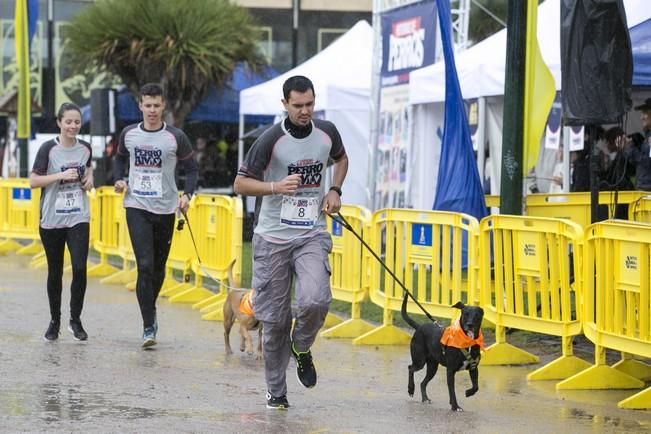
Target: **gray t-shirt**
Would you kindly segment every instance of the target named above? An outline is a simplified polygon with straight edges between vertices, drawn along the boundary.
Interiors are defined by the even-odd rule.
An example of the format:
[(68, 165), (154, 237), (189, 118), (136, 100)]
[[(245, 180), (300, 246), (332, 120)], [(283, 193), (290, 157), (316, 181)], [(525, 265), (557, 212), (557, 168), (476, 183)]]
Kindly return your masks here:
[(302, 174), (301, 184), (294, 196), (272, 195), (262, 196), (260, 205), (256, 207), (256, 226), (254, 232), (258, 234), (288, 240), (304, 236), (311, 231), (325, 229), (325, 216), (320, 211), (322, 201), (325, 195), (325, 175), (329, 158), (336, 161), (344, 157), (346, 152), (339, 133), (332, 122), (315, 119), (312, 126), (312, 131), (307, 137), (299, 139), (289, 135), (284, 126), (284, 120), (265, 131), (256, 141), (247, 154), (237, 174), (268, 182), (277, 182), (292, 174)]
[(82, 189), (81, 180), (86, 168), (91, 166), (92, 151), (89, 143), (78, 139), (72, 147), (62, 146), (56, 138), (44, 142), (38, 150), (33, 166), (32, 172), (43, 176), (65, 171), (71, 168), (77, 169), (80, 176), (78, 180), (72, 181), (60, 181), (52, 183), (42, 189), (40, 205), (40, 226), (45, 229), (62, 228), (68, 228), (80, 223), (89, 222), (90, 218), (89, 204), (86, 192)]
[(129, 186), (124, 198), (124, 206), (134, 208), (142, 209), (155, 214), (173, 214), (177, 208), (178, 200), (178, 192), (175, 179), (176, 161), (192, 158), (193, 150), (190, 142), (186, 135), (179, 129), (164, 123), (161, 129), (154, 131), (145, 130), (142, 123), (127, 126), (121, 133), (117, 152), (121, 155), (129, 155)]

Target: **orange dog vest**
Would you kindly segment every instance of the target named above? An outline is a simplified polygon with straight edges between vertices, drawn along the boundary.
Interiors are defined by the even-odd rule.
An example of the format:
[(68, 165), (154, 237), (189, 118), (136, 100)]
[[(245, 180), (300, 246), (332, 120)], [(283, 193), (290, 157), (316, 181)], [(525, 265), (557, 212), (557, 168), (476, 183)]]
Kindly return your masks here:
[(255, 290), (251, 289), (244, 294), (241, 299), (239, 309), (242, 314), (250, 316), (255, 316), (254, 314), (252, 302), (252, 296), (254, 291)]
[(480, 329), (478, 338), (472, 339), (466, 335), (460, 325), (460, 321), (457, 319), (454, 324), (444, 329), (444, 331), (440, 341), (443, 345), (462, 349), (471, 347), (478, 344), (483, 352), (484, 349), (484, 344), (483, 335)]

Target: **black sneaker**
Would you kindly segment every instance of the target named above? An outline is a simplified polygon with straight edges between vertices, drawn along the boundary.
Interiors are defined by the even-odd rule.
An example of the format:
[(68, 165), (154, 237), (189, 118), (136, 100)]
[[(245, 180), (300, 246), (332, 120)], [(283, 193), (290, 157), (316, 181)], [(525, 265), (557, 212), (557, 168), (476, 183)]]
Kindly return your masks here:
[(297, 352), (292, 341), (291, 351), (296, 361), (297, 369), (297, 378), (302, 385), (307, 388), (311, 388), (315, 386), (317, 382), (317, 374), (312, 359), (311, 351)]
[(266, 397), (267, 403), (266, 407), (269, 409), (288, 409), (290, 406), (287, 399), (286, 395), (279, 397), (274, 397), (267, 391)]
[(88, 339), (88, 336), (82, 325), (80, 320), (75, 321), (71, 319), (68, 326), (68, 330), (72, 333), (75, 340), (80, 341), (84, 341)]
[(45, 340), (49, 341), (53, 341), (57, 340), (60, 332), (60, 322), (58, 321), (51, 320), (44, 336)]

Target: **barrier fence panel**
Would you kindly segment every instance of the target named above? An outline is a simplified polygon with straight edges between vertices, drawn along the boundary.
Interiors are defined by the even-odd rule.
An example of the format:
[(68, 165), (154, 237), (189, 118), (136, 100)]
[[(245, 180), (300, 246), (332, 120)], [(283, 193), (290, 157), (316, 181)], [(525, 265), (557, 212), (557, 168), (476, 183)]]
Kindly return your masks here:
[(485, 318), (495, 324), (496, 343), (487, 349), (481, 364), (492, 365), (536, 363), (539, 358), (506, 342), (506, 328), (513, 328), (561, 337), (562, 357), (529, 374), (529, 380), (558, 379), (565, 378), (589, 366), (587, 362), (573, 356), (572, 337), (581, 333), (581, 295), (582, 281), (580, 277), (582, 257), (583, 229), (578, 225), (568, 220), (504, 215), (488, 216), (480, 222), (481, 266), (481, 304), (485, 310)]
[(87, 272), (88, 276), (106, 276), (114, 273), (119, 270), (108, 263), (109, 256), (120, 256), (120, 242), (119, 235), (121, 226), (126, 224), (123, 216), (124, 210), (122, 203), (123, 195), (115, 192), (113, 187), (108, 186), (98, 187), (95, 192), (96, 204), (91, 215), (92, 248), (100, 254), (100, 262), (88, 268)]
[[(374, 212), (372, 219), (370, 245), (388, 267), (431, 315), (446, 318), (453, 318), (459, 312), (450, 306), (460, 300), (473, 305), (478, 301), (477, 290), (477, 247), (478, 221), (471, 216), (459, 213), (436, 211), (397, 209), (385, 209)], [(403, 297), (403, 289), (374, 258), (370, 263), (369, 295), (373, 303), (383, 308), (383, 325), (353, 340), (353, 344), (389, 344), (408, 343), (411, 335), (393, 325), (393, 311), (400, 311)], [(410, 312), (423, 313), (411, 299), (407, 305)]]
[[(530, 216), (568, 219), (584, 227), (588, 226), (591, 222), (591, 205), (590, 192), (575, 192), (573, 193), (545, 194), (531, 194), (526, 196), (525, 203), (526, 215)], [(631, 205), (637, 203), (639, 199), (649, 193), (638, 191), (620, 191), (615, 198), (615, 192), (609, 191), (599, 191), (600, 218), (606, 219), (611, 218), (626, 218)], [(619, 210), (616, 214), (614, 204), (616, 199)]]
[[(333, 249), (329, 256), (329, 260), (331, 268), (331, 286), (333, 299), (351, 303), (351, 318), (321, 332), (321, 337), (346, 338), (355, 338), (373, 329), (373, 325), (361, 319), (361, 304), (368, 296), (368, 269), (370, 255), (356, 236), (336, 221), (327, 216), (327, 226), (333, 240)], [(343, 205), (340, 212), (358, 235), (368, 244), (370, 243), (370, 230), (371, 214), (369, 210), (361, 206)]]
[[(40, 210), (40, 195), (41, 189), (30, 189), (29, 180), (24, 178), (0, 179), (0, 254), (11, 251), (20, 254), (34, 254), (41, 251), (39, 230)], [(25, 246), (16, 240), (32, 240), (29, 245)]]
[[(222, 319), (222, 306), (227, 292), (221, 281), (226, 282), (228, 275), (228, 266), (233, 259), (238, 259), (233, 268), (233, 274), (235, 282), (230, 282), (230, 286), (239, 286), (241, 279), (242, 233), (243, 214), (241, 199), (220, 195), (199, 194), (194, 197), (194, 208), (189, 212), (185, 230), (193, 233), (197, 251), (192, 247), (192, 263), (191, 267), (194, 275), (194, 286), (170, 297), (170, 302), (187, 303), (193, 303), (193, 308), (200, 309), (204, 314), (203, 319), (218, 320)], [(205, 278), (218, 279), (218, 289), (216, 293), (204, 287), (203, 282)]]
[(135, 265), (135, 257), (132, 246), (129, 232), (126, 220), (126, 208), (123, 207), (123, 196), (120, 194), (120, 198), (115, 205), (116, 207), (115, 212), (118, 217), (117, 223), (118, 227), (118, 242), (117, 253), (122, 260), (122, 269), (102, 278), (100, 282), (104, 284), (116, 284), (125, 285), (128, 290), (134, 290), (136, 285), (137, 275), (137, 269)]
[(647, 194), (647, 195), (641, 197), (636, 201), (632, 203), (629, 207), (629, 220), (634, 221), (645, 223), (651, 223), (651, 195)]
[[(557, 384), (557, 389), (623, 389), (642, 388), (651, 373), (649, 365), (627, 357), (613, 367), (606, 366), (606, 348), (645, 358), (651, 358), (651, 226), (627, 221), (611, 221), (591, 225), (586, 230), (585, 262), (584, 333), (595, 345), (595, 365)], [(621, 408), (651, 408), (651, 388), (618, 403)], [(631, 373), (639, 374), (636, 379)]]

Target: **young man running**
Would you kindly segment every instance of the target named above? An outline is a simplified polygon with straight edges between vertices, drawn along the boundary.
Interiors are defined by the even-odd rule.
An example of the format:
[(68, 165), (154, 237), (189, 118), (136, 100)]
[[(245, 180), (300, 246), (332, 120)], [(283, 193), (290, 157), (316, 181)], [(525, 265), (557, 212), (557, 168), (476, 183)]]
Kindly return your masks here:
[[(171, 245), (176, 210), (187, 211), (197, 180), (197, 167), (190, 141), (182, 131), (163, 122), (165, 103), (162, 86), (151, 83), (143, 86), (140, 91), (139, 107), (143, 114), (143, 122), (126, 127), (122, 132), (119, 140), (114, 175), (116, 193), (125, 192), (124, 201), (127, 223), (138, 270), (136, 292), (143, 321), (143, 349), (155, 345), (158, 326), (156, 315), (156, 303), (165, 275), (165, 267)], [(175, 175), (177, 160), (183, 164), (186, 176), (183, 196), (178, 196)], [(123, 179), (127, 165), (130, 167), (128, 181)]]
[[(268, 408), (288, 408), (286, 376), (290, 355), (294, 356), (297, 366), (297, 376), (302, 385), (309, 388), (315, 386), (317, 377), (310, 349), (327, 315), (331, 299), (329, 253), (332, 247), (332, 240), (326, 229), (324, 211), (335, 213), (340, 209), (341, 188), (347, 172), (348, 160), (339, 132), (331, 122), (312, 118), (315, 99), (313, 84), (307, 77), (293, 76), (284, 83), (282, 101), (288, 116), (269, 129), (253, 144), (237, 174), (234, 185), (235, 192), (242, 195), (259, 196), (256, 208), (256, 224), (253, 240), (253, 286), (256, 290), (253, 305), (256, 318), (263, 322), (263, 346)], [(330, 190), (325, 190), (325, 175), (329, 159), (335, 162)], [(292, 331), (291, 284), (296, 279), (295, 291), (297, 307), (294, 327)]]

